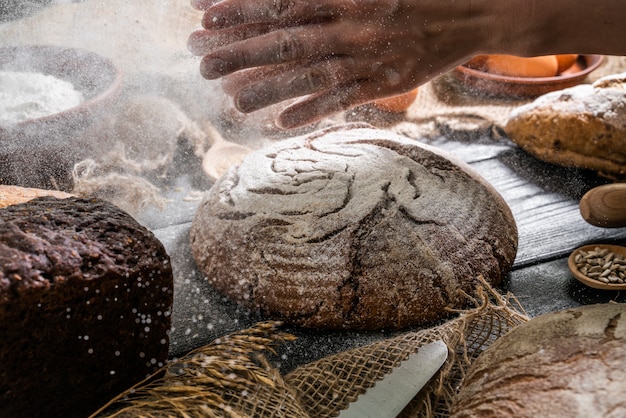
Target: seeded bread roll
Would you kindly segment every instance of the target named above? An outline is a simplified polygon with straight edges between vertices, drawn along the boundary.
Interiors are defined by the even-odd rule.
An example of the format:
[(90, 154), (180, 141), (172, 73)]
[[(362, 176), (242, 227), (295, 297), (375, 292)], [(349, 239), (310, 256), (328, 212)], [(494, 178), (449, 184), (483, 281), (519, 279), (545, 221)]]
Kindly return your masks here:
[(626, 397), (624, 393), (626, 381), (626, 304), (613, 303), (587, 306), (544, 315), (533, 319), (518, 327), (499, 339), (483, 352), (471, 367), (454, 402), (451, 417), (456, 418), (496, 417), (535, 418), (587, 418), (591, 417), (618, 418), (626, 416)]
[(39, 197), (25, 203), (10, 205), (0, 210), (0, 417), (86, 417), (115, 396), (146, 377), (167, 361), (173, 280), (169, 258), (160, 242), (126, 213), (106, 202), (94, 199)]
[(584, 168), (594, 170), (610, 178), (622, 179), (626, 178), (626, 73), (603, 78), (591, 85), (581, 85), (547, 94), (538, 98), (533, 102), (515, 109), (504, 127), (509, 138), (526, 151), (539, 159), (563, 166)]
[(399, 328), (428, 322), (450, 315), (445, 307), (459, 307), (463, 300), (458, 290), (472, 293), (480, 275), (493, 285), (498, 285), (513, 263), (517, 247), (517, 230), (510, 210), (499, 194), (465, 164), (453, 161), (442, 153), (395, 134), (366, 127), (353, 126), (326, 130), (307, 136), (286, 140), (251, 154), (240, 165), (220, 178), (208, 193), (198, 210), (191, 226), (191, 245), (195, 260), (212, 285), (233, 299), (257, 310), (263, 315), (301, 326), (332, 329), (366, 329)]

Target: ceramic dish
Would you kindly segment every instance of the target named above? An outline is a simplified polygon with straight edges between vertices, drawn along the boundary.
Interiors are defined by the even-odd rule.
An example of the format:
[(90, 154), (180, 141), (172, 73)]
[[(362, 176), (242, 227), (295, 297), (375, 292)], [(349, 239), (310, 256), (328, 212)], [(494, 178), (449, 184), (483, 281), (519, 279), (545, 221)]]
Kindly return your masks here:
[[(606, 283), (597, 278), (587, 276), (595, 274), (589, 271), (587, 275), (583, 274), (583, 266), (599, 266), (600, 267), (593, 270), (598, 270), (600, 274), (608, 280), (613, 276), (619, 277), (619, 271), (626, 272), (626, 262), (618, 263), (614, 263), (614, 259), (621, 258), (626, 260), (626, 247), (616, 245), (598, 244), (593, 244), (582, 246), (571, 253), (568, 259), (568, 267), (576, 279), (587, 286), (597, 289), (610, 290), (626, 290), (626, 280), (622, 283)], [(587, 254), (590, 258), (598, 261), (591, 261), (591, 265), (583, 261)], [(607, 269), (612, 273), (604, 273)], [(619, 264), (620, 268), (612, 267)], [(612, 253), (613, 257), (606, 258)], [(591, 271), (591, 267), (586, 268)]]
[(67, 168), (77, 161), (78, 154), (85, 144), (80, 142), (81, 133), (112, 104), (121, 87), (122, 75), (116, 66), (108, 59), (92, 52), (80, 49), (54, 46), (34, 45), (24, 46), (0, 47), (0, 71), (34, 72), (49, 75), (69, 82), (83, 94), (84, 100), (81, 104), (57, 113), (12, 124), (0, 126), (0, 183), (43, 188), (58, 188), (53, 183), (64, 182), (68, 176)]
[(599, 67), (603, 60), (601, 55), (580, 55), (576, 64), (581, 69), (564, 74), (551, 77), (519, 77), (505, 76), (482, 71), (462, 65), (452, 71), (453, 76), (466, 87), (480, 94), (501, 97), (534, 98), (549, 92), (574, 86), (583, 82), (588, 75)]

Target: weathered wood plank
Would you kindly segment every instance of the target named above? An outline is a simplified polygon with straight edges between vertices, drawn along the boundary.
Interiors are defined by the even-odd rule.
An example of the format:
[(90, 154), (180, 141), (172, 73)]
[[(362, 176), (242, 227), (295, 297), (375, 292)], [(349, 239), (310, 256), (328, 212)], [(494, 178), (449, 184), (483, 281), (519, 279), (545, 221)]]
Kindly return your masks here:
[(519, 248), (515, 264), (516, 268), (534, 264), (568, 255), (575, 247), (594, 242), (611, 242), (617, 240), (626, 240), (626, 228), (607, 229), (595, 227), (586, 223), (581, 217), (578, 202), (584, 193), (593, 187), (610, 182), (586, 170), (560, 167), (542, 162), (527, 154), (510, 141), (482, 139), (476, 143), (453, 141), (443, 138), (429, 142), (451, 153), (469, 164), (494, 186), (509, 205), (517, 223), (519, 235)]

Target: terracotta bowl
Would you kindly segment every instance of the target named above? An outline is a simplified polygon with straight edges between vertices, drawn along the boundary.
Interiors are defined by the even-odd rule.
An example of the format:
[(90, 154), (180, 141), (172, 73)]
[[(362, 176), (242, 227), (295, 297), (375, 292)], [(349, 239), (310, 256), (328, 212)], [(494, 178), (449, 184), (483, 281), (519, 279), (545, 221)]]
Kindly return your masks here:
[(84, 148), (82, 133), (110, 106), (122, 86), (122, 76), (117, 67), (109, 60), (90, 51), (72, 48), (36, 45), (28, 46), (0, 47), (0, 71), (41, 72), (72, 83), (76, 89), (82, 92), (85, 100), (78, 106), (48, 116), (27, 120), (13, 124), (0, 126), (0, 184), (11, 184), (23, 186), (65, 190), (71, 188), (71, 167), (82, 158), (81, 152)]
[(527, 98), (534, 98), (549, 92), (574, 86), (583, 82), (587, 76), (601, 65), (604, 57), (599, 55), (579, 55), (577, 65), (581, 69), (552, 77), (516, 77), (500, 75), (478, 70), (462, 65), (452, 71), (453, 76), (469, 89), (480, 94), (498, 97)]

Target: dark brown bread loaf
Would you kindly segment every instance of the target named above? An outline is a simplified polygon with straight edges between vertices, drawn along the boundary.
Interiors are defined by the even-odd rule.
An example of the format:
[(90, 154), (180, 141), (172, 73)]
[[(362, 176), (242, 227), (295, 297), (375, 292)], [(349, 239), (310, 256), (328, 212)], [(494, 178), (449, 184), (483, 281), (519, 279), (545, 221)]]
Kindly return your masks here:
[(454, 402), (451, 417), (456, 418), (537, 418), (588, 418), (593, 417), (620, 418), (626, 415), (626, 304), (611, 303), (587, 306), (539, 316), (518, 327), (499, 339), (481, 354), (471, 367)]
[(0, 208), (0, 417), (84, 417), (161, 366), (167, 360), (173, 289), (173, 278), (168, 256), (160, 242), (147, 230), (118, 208), (104, 201), (69, 198), (40, 197), (25, 203)]
[(464, 300), (457, 291), (473, 293), (479, 274), (493, 285), (498, 285), (516, 257), (517, 231), (510, 210), (498, 193), (465, 164), (453, 161), (439, 152), (393, 133), (364, 127), (328, 130), (278, 143), (249, 155), (238, 168), (231, 170), (212, 187), (197, 212), (191, 228), (192, 251), (199, 267), (215, 287), (235, 300), (259, 310), (264, 315), (302, 326), (335, 329), (367, 329), (398, 328), (428, 322), (448, 315), (447, 307), (458, 307)]

